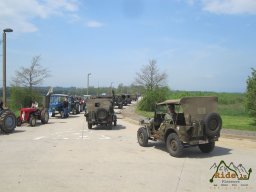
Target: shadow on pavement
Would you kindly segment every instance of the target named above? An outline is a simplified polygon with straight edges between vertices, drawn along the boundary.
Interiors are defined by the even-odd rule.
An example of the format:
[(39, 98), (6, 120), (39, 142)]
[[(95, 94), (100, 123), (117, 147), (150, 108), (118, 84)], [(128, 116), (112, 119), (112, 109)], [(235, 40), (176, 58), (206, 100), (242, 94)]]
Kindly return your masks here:
[(24, 130), (15, 130), (11, 133), (5, 133), (1, 131), (0, 132), (0, 136), (9, 135), (18, 133), (22, 133), (26, 131)]
[(127, 128), (126, 127), (122, 125), (118, 125), (118, 124), (115, 126), (111, 125), (113, 126), (107, 126), (103, 125), (93, 126), (94, 127), (90, 130), (111, 130), (109, 131), (114, 130), (119, 130)]
[[(222, 156), (231, 154), (231, 149), (223, 147), (215, 146), (214, 150), (210, 153), (202, 153), (198, 147), (197, 146), (193, 146), (193, 147), (184, 148), (183, 155), (180, 157), (183, 158), (185, 157), (190, 158), (207, 158), (211, 157)], [(161, 142), (149, 142), (148, 145), (148, 147), (154, 147), (157, 149), (159, 149), (167, 153), (168, 153), (165, 143)]]

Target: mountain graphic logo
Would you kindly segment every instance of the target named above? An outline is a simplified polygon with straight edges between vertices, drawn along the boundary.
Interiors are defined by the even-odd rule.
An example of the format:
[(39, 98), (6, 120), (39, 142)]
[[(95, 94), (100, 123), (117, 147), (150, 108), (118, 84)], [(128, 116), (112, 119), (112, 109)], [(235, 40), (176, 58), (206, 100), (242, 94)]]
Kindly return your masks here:
[(252, 170), (251, 168), (247, 170), (246, 169), (242, 164), (237, 165), (237, 167), (232, 161), (228, 166), (225, 161), (221, 160), (219, 164), (214, 163), (210, 168), (210, 170), (214, 170), (214, 173), (210, 180), (211, 184), (214, 180), (215, 179), (230, 179), (245, 180), (249, 180)]

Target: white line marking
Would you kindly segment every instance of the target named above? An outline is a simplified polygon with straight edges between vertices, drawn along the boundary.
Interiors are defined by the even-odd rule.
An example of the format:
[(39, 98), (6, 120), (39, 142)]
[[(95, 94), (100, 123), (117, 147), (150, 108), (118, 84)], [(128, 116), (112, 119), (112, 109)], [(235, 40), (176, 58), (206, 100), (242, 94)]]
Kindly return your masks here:
[(43, 138), (45, 138), (45, 136), (41, 136), (41, 137), (34, 138), (33, 140), (39, 140)]

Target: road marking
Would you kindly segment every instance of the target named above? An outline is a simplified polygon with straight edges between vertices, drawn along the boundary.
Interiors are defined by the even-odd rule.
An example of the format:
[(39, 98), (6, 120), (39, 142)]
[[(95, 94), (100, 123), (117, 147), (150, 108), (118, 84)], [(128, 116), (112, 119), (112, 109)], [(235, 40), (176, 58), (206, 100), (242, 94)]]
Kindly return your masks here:
[(112, 138), (102, 135), (101, 134), (101, 138), (98, 138), (104, 140), (108, 140)]
[(45, 138), (45, 136), (41, 136), (41, 137), (34, 138), (33, 140), (39, 140)]

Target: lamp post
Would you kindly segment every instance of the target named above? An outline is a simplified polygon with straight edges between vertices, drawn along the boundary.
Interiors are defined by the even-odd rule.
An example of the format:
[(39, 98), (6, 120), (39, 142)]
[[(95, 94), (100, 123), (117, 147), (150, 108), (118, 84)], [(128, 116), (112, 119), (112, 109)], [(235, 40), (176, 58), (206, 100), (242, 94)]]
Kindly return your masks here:
[(112, 90), (113, 90), (112, 86), (114, 82), (111, 82), (111, 88), (110, 92), (111, 90), (110, 95), (112, 94)]
[(9, 28), (7, 28), (3, 30), (3, 50), (2, 48), (3, 52), (3, 93), (2, 91), (3, 96), (2, 94), (3, 100), (3, 107), (4, 107), (8, 106), (6, 104), (6, 33), (9, 32), (13, 32), (13, 29)]
[(88, 73), (87, 78), (87, 95), (89, 95), (89, 77), (91, 74), (92, 73)]

